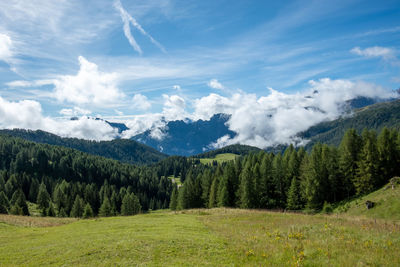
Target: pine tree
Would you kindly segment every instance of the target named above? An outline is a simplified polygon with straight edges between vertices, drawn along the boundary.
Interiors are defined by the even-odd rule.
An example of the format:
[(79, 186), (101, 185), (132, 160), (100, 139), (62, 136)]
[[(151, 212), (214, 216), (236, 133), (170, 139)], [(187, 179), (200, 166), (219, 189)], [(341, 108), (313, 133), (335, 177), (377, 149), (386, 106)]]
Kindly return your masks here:
[(357, 174), (354, 181), (354, 185), (358, 194), (360, 195), (368, 193), (372, 191), (379, 185), (380, 178), (379, 175), (379, 157), (376, 142), (376, 134), (372, 131), (364, 130), (362, 135), (363, 139), (363, 146), (360, 154), (360, 158), (358, 164)]
[(46, 212), (47, 216), (51, 217), (55, 217), (56, 215), (53, 204), (51, 202), (49, 206), (49, 207)]
[(142, 207), (140, 203), (139, 198), (133, 193), (131, 193), (131, 197), (133, 200), (133, 215), (141, 213)]
[(223, 176), (219, 184), (218, 195), (218, 197), (217, 202), (219, 207), (228, 207), (229, 205), (229, 199), (228, 184), (228, 180), (226, 176)]
[(67, 217), (67, 215), (63, 207), (62, 206), (58, 213), (58, 217)]
[(300, 184), (298, 178), (294, 177), (293, 178), (291, 184), (291, 185), (288, 192), (287, 209), (292, 210), (298, 210), (302, 208), (301, 198), (300, 189)]
[(377, 186), (381, 186), (389, 181), (388, 180), (396, 175), (397, 162), (396, 162), (398, 150), (396, 145), (397, 137), (397, 131), (391, 131), (385, 127), (381, 132), (378, 138), (377, 145), (378, 150), (379, 154), (379, 166), (380, 178), (378, 182)]
[(357, 170), (358, 166), (357, 165), (360, 149), (361, 151), (362, 141), (360, 137), (357, 133), (355, 129), (349, 129), (344, 135), (344, 136), (339, 147), (339, 169), (343, 178), (343, 187), (346, 191), (345, 196), (350, 197), (355, 192), (354, 183), (353, 184), (357, 174)]
[(254, 199), (255, 194), (254, 183), (252, 175), (251, 167), (251, 163), (248, 161), (245, 166), (241, 174), (240, 182), (240, 207), (243, 208), (247, 209), (251, 208), (255, 208)]
[(125, 216), (132, 215), (133, 215), (133, 200), (131, 196), (131, 194), (125, 194), (125, 195), (122, 201), (121, 210), (121, 215)]
[(218, 194), (219, 180), (217, 177), (214, 177), (213, 181), (211, 185), (209, 197), (208, 208), (212, 208), (217, 207)]
[(99, 216), (106, 217), (111, 216), (112, 214), (111, 205), (110, 201), (108, 197), (105, 197), (101, 206), (99, 210)]
[(7, 197), (3, 191), (0, 191), (0, 214), (7, 214), (8, 212), (9, 207), (10, 205)]
[(41, 211), (42, 216), (46, 216), (47, 210), (49, 208), (50, 202), (50, 196), (48, 192), (44, 183), (41, 183), (39, 187), (38, 193), (37, 196), (37, 201), (38, 207)]
[(80, 196), (78, 194), (76, 197), (70, 213), (70, 217), (78, 217), (76, 218), (82, 217), (83, 213), (84, 205), (83, 207), (83, 202)]
[(175, 184), (171, 195), (171, 196), (169, 208), (174, 211), (177, 210), (178, 194), (177, 186)]
[(22, 190), (23, 189), (17, 189), (19, 190), (15, 191), (12, 197), (11, 202), (12, 206), (10, 212), (11, 213), (15, 215), (23, 215), (30, 216), (25, 196)]
[(87, 203), (84, 209), (83, 216), (83, 218), (87, 219), (93, 217), (94, 215), (93, 211), (90, 204), (88, 203)]

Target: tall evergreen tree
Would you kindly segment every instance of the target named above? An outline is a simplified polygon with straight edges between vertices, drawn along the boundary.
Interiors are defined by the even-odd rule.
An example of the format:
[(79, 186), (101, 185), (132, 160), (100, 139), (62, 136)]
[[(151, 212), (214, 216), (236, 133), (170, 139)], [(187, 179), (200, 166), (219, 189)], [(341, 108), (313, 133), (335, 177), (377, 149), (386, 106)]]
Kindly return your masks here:
[(112, 216), (112, 209), (110, 201), (108, 197), (105, 197), (101, 206), (99, 210), (99, 216), (105, 217)]
[(7, 197), (3, 191), (0, 191), (0, 214), (7, 214), (8, 212), (8, 210), (10, 206), (9, 201)]
[(37, 199), (38, 208), (40, 209), (42, 216), (46, 216), (47, 214), (47, 209), (49, 208), (51, 199), (49, 194), (47, 191), (45, 184), (42, 182), (39, 187), (39, 188), (36, 200)]
[(93, 217), (94, 215), (93, 211), (90, 204), (88, 203), (87, 203), (84, 209), (83, 215), (82, 217), (86, 219)]
[(287, 209), (292, 210), (298, 210), (302, 208), (301, 198), (300, 189), (300, 185), (299, 181), (297, 177), (293, 177), (292, 180), (291, 185), (288, 192)]
[(248, 209), (249, 208), (255, 208), (255, 202), (254, 198), (255, 194), (254, 184), (252, 172), (251, 167), (251, 163), (248, 161), (245, 166), (241, 174), (240, 182), (240, 207)]
[(354, 181), (355, 189), (356, 187), (357, 194), (365, 194), (370, 192), (378, 186), (380, 181), (379, 172), (379, 158), (376, 141), (376, 134), (372, 131), (364, 130), (362, 135), (363, 139), (363, 146), (360, 154), (360, 158), (358, 164), (357, 174)]
[(71, 210), (70, 217), (78, 217), (78, 218), (83, 216), (84, 209), (84, 205), (83, 201), (79, 195), (77, 195), (75, 199), (74, 203)]
[(354, 181), (357, 175), (357, 168), (358, 168), (357, 164), (359, 156), (360, 151), (362, 146), (362, 141), (360, 137), (357, 133), (355, 129), (350, 129), (346, 131), (339, 147), (339, 168), (343, 178), (343, 185), (346, 192), (346, 197), (349, 197), (354, 194), (355, 190), (354, 185)]
[(12, 206), (10, 212), (11, 213), (15, 215), (23, 215), (30, 216), (24, 193), (22, 190), (23, 189), (17, 189), (19, 190), (15, 191), (12, 197), (11, 202)]
[(173, 188), (173, 190), (171, 195), (169, 208), (174, 211), (177, 210), (178, 198), (178, 190), (176, 184)]

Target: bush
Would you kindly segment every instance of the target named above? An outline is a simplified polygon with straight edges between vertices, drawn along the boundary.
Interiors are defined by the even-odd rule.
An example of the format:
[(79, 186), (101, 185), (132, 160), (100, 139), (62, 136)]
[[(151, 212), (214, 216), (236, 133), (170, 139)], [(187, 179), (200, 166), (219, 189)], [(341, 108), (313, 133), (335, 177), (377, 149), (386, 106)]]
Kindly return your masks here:
[(333, 212), (333, 208), (331, 204), (325, 201), (323, 207), (322, 212), (328, 214)]

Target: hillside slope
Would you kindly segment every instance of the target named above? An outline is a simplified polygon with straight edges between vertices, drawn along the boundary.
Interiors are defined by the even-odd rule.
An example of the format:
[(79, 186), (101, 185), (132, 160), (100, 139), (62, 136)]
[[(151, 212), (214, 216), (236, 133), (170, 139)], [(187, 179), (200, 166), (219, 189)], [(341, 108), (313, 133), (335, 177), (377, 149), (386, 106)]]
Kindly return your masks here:
[(80, 151), (121, 161), (121, 162), (137, 164), (149, 164), (158, 162), (168, 156), (160, 152), (155, 149), (135, 141), (127, 139), (117, 139), (110, 141), (92, 141), (74, 138), (63, 138), (53, 134), (39, 130), (35, 131), (19, 129), (15, 129), (13, 130), (0, 130), (0, 134), (23, 138), (23, 139), (34, 142), (61, 146), (76, 149)]
[(342, 138), (346, 130), (352, 128), (356, 129), (360, 133), (364, 128), (373, 129), (380, 133), (382, 128), (387, 127), (399, 129), (400, 127), (400, 100), (395, 100), (395, 101), (379, 103), (361, 108), (354, 111), (352, 115), (345, 116), (333, 121), (323, 122), (311, 127), (307, 130), (299, 134), (300, 137), (311, 141), (307, 144), (307, 148), (312, 147), (315, 143), (319, 142), (332, 145), (339, 145)]
[[(342, 213), (353, 216), (360, 216), (368, 218), (378, 219), (395, 220), (400, 220), (400, 185), (397, 185), (393, 190), (390, 185), (388, 185), (367, 195), (363, 196), (341, 205), (335, 209), (335, 212)], [(365, 202), (367, 201), (371, 201), (375, 203), (373, 208), (367, 209)]]

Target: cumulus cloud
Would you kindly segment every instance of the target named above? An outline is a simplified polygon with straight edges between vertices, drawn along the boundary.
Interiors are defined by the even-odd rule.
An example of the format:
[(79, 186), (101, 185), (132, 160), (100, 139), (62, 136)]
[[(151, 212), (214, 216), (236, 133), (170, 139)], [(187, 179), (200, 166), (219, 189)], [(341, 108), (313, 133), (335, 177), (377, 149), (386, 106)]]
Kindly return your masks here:
[(220, 90), (224, 90), (226, 88), (216, 79), (212, 79), (206, 84), (211, 88)]
[(221, 147), (226, 145), (240, 143), (255, 146), (262, 148), (284, 143), (296, 143), (301, 144), (304, 140), (299, 140), (295, 135), (322, 121), (334, 119), (344, 113), (346, 101), (360, 96), (384, 98), (394, 97), (393, 94), (376, 85), (360, 82), (354, 82), (346, 80), (333, 80), (327, 78), (314, 81), (309, 81), (310, 87), (307, 91), (290, 94), (286, 94), (270, 88), (270, 95), (258, 97), (254, 94), (238, 93), (228, 97), (213, 94), (196, 100), (194, 105), (195, 111), (192, 115), (196, 118), (207, 119), (215, 113), (224, 113), (231, 114), (231, 118), (227, 123), (228, 128), (238, 134), (233, 139), (225, 135), (210, 146), (215, 147)]
[(0, 33), (0, 60), (4, 61), (8, 61), (13, 55), (12, 48), (12, 41), (10, 37), (8, 35)]
[(361, 56), (370, 57), (368, 58), (376, 57), (380, 57), (384, 59), (385, 60), (389, 60), (394, 58), (395, 56), (395, 50), (394, 50), (390, 48), (375, 46), (374, 47), (370, 47), (363, 49), (362, 49), (359, 47), (354, 47), (353, 49), (349, 50), (354, 54)]
[(90, 62), (83, 57), (79, 56), (80, 69), (76, 75), (64, 75), (52, 81), (55, 87), (53, 96), (59, 101), (72, 103), (78, 105), (87, 105), (102, 106), (119, 102), (124, 96), (123, 92), (120, 91), (117, 86), (117, 74), (113, 73), (105, 73), (98, 70), (98, 66), (94, 63)]
[(133, 107), (134, 109), (143, 110), (147, 110), (151, 108), (151, 104), (147, 97), (141, 94), (135, 94), (132, 100), (133, 102)]
[(161, 51), (166, 52), (163, 46), (144, 30), (142, 26), (124, 9), (120, 1), (121, 0), (115, 0), (114, 3), (114, 8), (118, 11), (119, 11), (121, 18), (124, 24), (123, 29), (124, 29), (124, 33), (129, 42), (134, 49), (136, 51), (140, 54), (142, 54), (143, 53), (141, 48), (136, 41), (131, 32), (130, 25), (131, 24), (141, 33), (145, 36), (149, 38), (152, 43), (158, 47)]
[(74, 109), (61, 109), (59, 113), (62, 115), (70, 117), (72, 116), (87, 115), (91, 114), (92, 112), (89, 110), (77, 107), (72, 108)]
[(30, 100), (25, 100), (17, 102), (8, 101), (0, 96), (0, 128), (6, 128), (8, 129), (19, 128), (35, 130), (40, 129), (46, 131), (65, 137), (73, 137), (94, 140), (110, 140), (118, 136), (118, 131), (102, 120), (96, 120), (83, 116), (75, 120), (58, 120), (48, 117), (43, 116), (42, 112), (42, 108), (39, 102)]
[(171, 95), (171, 96), (164, 94), (163, 96), (164, 100), (163, 115), (166, 120), (178, 120), (183, 119), (189, 116), (186, 112), (185, 110), (186, 106), (185, 100), (181, 97), (177, 95)]

